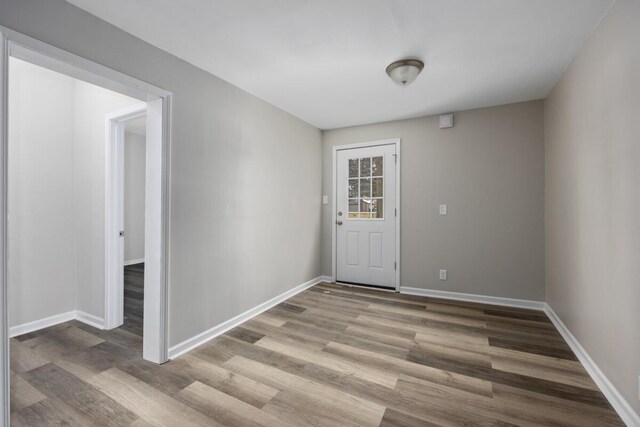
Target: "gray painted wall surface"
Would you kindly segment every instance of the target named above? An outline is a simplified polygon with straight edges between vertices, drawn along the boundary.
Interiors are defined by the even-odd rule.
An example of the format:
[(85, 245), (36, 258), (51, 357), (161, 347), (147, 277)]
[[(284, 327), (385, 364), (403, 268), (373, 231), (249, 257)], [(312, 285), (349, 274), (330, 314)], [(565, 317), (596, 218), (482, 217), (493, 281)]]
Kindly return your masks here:
[(321, 170), (321, 134), (319, 130), (223, 81), (116, 28), (61, 0), (8, 0), (0, 2), (0, 24), (168, 90), (174, 94), (172, 130), (170, 251), (169, 258), (169, 341), (174, 345), (319, 275), (321, 270), (320, 220)]
[[(513, 298), (544, 300), (544, 166), (543, 101), (528, 102), (455, 113), (455, 128), (439, 129), (437, 116), (340, 129), (323, 132), (323, 194), (331, 195), (332, 146), (401, 137), (401, 286)], [(331, 204), (323, 206), (323, 274), (331, 275)], [(440, 216), (437, 209), (440, 204), (448, 204), (448, 215)], [(439, 269), (448, 269), (448, 281), (439, 281)]]
[(125, 149), (124, 216), (125, 244), (124, 253), (124, 262), (144, 259), (145, 193), (145, 173), (146, 137), (135, 133), (125, 132)]
[(74, 310), (76, 305), (76, 246), (74, 216), (74, 79), (47, 70), (16, 59), (10, 58), (9, 117), (9, 212), (9, 326), (15, 326)]
[(640, 2), (635, 0), (617, 0), (545, 102), (546, 136), (546, 271), (547, 301), (609, 379), (636, 411), (640, 414), (640, 403), (638, 399), (638, 377), (640, 370), (640, 227)]

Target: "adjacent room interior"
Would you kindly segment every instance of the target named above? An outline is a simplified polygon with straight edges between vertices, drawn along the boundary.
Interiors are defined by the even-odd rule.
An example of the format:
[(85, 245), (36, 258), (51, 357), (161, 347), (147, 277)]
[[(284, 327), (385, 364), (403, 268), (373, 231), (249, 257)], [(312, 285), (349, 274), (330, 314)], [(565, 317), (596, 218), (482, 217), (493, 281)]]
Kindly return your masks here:
[(146, 123), (146, 117), (142, 116), (125, 121), (124, 156), (124, 205), (123, 209), (124, 253), (124, 298), (123, 319), (124, 327), (139, 336), (143, 335), (144, 279), (144, 269), (145, 185)]
[(168, 1), (10, 0), (0, 1), (0, 315), (2, 425), (403, 426), (515, 425), (522, 426), (640, 426), (640, 235), (640, 0), (334, 1), (191, 1), (188, 5)]
[[(9, 189), (9, 251), (10, 335), (16, 338), (14, 346), (46, 348), (40, 333), (48, 327), (72, 319), (93, 327), (104, 328), (105, 292), (105, 218), (101, 213), (105, 211), (105, 145), (113, 142), (105, 140), (105, 115), (140, 104), (140, 101), (11, 56), (9, 67), (10, 78)], [(122, 163), (122, 186), (114, 191), (121, 200), (119, 226), (123, 231), (115, 238), (123, 248), (123, 261), (114, 267), (122, 272), (118, 277), (124, 316), (117, 324), (142, 338), (144, 281), (145, 140), (146, 121), (143, 115), (124, 122), (123, 145), (119, 158)], [(73, 336), (82, 340), (83, 333), (76, 327), (63, 324), (54, 330), (58, 337), (53, 346), (73, 347)], [(142, 342), (136, 348), (141, 354)]]

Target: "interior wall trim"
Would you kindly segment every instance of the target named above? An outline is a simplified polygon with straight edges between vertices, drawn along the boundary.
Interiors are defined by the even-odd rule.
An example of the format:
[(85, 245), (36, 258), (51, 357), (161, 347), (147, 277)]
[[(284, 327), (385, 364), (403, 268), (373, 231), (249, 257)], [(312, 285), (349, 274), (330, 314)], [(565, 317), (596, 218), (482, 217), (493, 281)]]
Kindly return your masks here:
[(318, 277), (299, 285), (287, 291), (236, 316), (175, 345), (169, 348), (169, 359), (174, 359), (196, 348), (235, 327), (245, 322), (282, 302), (307, 289), (326, 280), (326, 276), (318, 276)]
[(623, 396), (615, 387), (597, 365), (584, 348), (566, 326), (559, 317), (549, 305), (545, 302), (544, 307), (544, 311), (585, 368), (598, 387), (627, 426), (632, 427), (640, 427), (640, 417)]
[(510, 307), (538, 310), (544, 310), (546, 305), (544, 301), (538, 301), (489, 296), (483, 295), (461, 293), (426, 289), (400, 286), (400, 293), (411, 295), (422, 296), (446, 299), (460, 301), (472, 302)]
[(10, 338), (39, 330), (75, 319), (76, 313), (75, 309), (67, 312), (62, 313), (44, 318), (10, 327)]
[(77, 320), (96, 328), (100, 329), (104, 329), (104, 319), (103, 319), (80, 310), (72, 310), (67, 312), (66, 312), (14, 326), (10, 328), (10, 336), (11, 338), (46, 328), (72, 320)]
[(85, 312), (80, 310), (76, 310), (75, 319), (81, 322), (101, 330), (105, 328), (105, 323), (104, 319), (94, 315)]

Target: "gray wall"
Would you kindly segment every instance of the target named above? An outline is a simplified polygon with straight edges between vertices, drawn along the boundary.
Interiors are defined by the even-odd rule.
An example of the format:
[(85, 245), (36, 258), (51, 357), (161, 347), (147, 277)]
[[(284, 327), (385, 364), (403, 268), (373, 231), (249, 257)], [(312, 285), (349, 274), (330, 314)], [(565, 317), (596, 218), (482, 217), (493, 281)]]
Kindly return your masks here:
[[(174, 345), (319, 275), (321, 271), (320, 225), (321, 135), (319, 130), (217, 78), (126, 33), (61, 0), (7, 0), (0, 2), (0, 24), (168, 90), (174, 94), (172, 126), (170, 251), (169, 258), (169, 341)], [(95, 237), (101, 245), (104, 238)]]
[[(401, 137), (401, 286), (532, 300), (544, 300), (544, 166), (543, 101), (529, 102), (460, 112), (455, 115), (455, 128), (439, 129), (437, 116), (348, 128), (323, 132), (323, 194), (331, 195), (332, 146)], [(323, 206), (323, 274), (331, 275), (331, 204)], [(438, 204), (448, 204), (448, 216), (438, 216)], [(439, 281), (438, 274), (440, 268), (448, 270), (448, 281)]]
[(546, 271), (547, 301), (601, 369), (639, 414), (638, 377), (640, 369), (640, 212), (640, 2), (636, 0), (617, 0), (545, 102), (546, 136)]
[(76, 303), (76, 247), (74, 217), (74, 79), (61, 75), (16, 59), (10, 58), (9, 117), (9, 230), (9, 326), (15, 326), (74, 310)]
[(75, 94), (75, 153), (75, 208), (74, 212), (77, 246), (77, 308), (100, 318), (104, 318), (105, 296), (105, 143), (105, 115), (131, 105), (141, 103), (138, 100), (77, 80)]
[(125, 171), (124, 194), (124, 226), (125, 234), (124, 257), (125, 262), (144, 260), (145, 192), (146, 137), (135, 133), (125, 132)]

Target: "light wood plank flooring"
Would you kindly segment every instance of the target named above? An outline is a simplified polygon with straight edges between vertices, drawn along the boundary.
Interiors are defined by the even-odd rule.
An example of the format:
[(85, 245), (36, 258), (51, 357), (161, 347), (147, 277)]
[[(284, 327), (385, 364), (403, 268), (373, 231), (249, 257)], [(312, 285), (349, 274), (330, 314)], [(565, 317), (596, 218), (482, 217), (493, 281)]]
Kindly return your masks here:
[(17, 425), (80, 425), (184, 426), (188, 425), (279, 426), (325, 425), (330, 426), (459, 426), (463, 425), (584, 426), (624, 425), (620, 420), (546, 316), (540, 312), (416, 297), (323, 283), (300, 294), (176, 360), (159, 366), (141, 360), (141, 337), (131, 330), (99, 331), (75, 320), (11, 340), (12, 386), (12, 424)]

